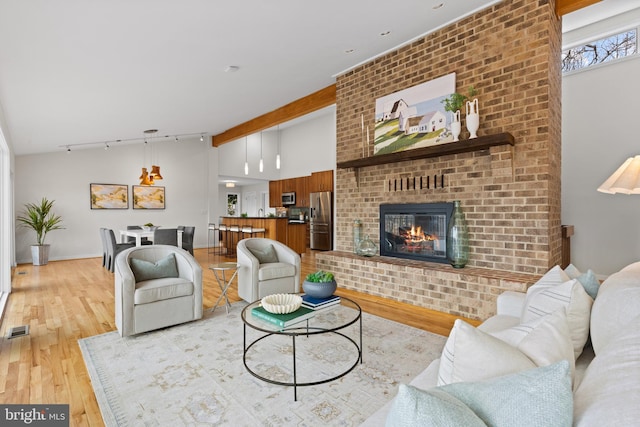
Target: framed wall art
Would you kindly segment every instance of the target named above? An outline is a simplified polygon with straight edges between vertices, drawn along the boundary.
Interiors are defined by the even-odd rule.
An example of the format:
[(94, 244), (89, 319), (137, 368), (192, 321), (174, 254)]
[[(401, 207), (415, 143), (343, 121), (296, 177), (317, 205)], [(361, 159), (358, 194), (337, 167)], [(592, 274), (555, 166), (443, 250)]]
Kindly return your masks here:
[(149, 186), (140, 186), (134, 185), (132, 188), (133, 209), (165, 209), (165, 187)]
[(90, 203), (91, 209), (128, 209), (129, 205), (128, 196), (128, 185), (90, 183)]
[(408, 88), (377, 99), (375, 107), (374, 155), (385, 154), (446, 143), (454, 141), (451, 131), (451, 117), (445, 110), (442, 101), (455, 92), (456, 74), (452, 73), (433, 80)]

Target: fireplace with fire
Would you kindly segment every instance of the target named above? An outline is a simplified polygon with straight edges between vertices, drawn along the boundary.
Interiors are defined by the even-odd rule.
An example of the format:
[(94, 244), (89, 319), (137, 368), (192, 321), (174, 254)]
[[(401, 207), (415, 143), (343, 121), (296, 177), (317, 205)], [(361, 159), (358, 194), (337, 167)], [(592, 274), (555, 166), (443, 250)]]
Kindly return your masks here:
[(380, 255), (418, 260), (446, 263), (446, 237), (448, 222), (453, 211), (453, 203), (424, 203), (420, 204), (386, 204), (380, 205)]

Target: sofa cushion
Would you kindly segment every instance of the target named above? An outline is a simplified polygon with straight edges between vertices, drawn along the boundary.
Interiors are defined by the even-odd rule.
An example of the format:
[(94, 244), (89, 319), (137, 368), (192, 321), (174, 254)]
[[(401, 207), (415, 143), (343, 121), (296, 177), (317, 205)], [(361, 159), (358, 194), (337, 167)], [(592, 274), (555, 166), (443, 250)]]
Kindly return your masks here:
[(170, 277), (178, 277), (178, 272), (175, 255), (172, 253), (154, 263), (149, 261), (135, 258), (131, 258), (128, 260), (135, 278), (136, 282), (140, 282), (154, 279)]
[(599, 350), (592, 362), (588, 366), (580, 383), (574, 394), (574, 411), (575, 425), (579, 427), (622, 426), (637, 425), (640, 418), (640, 351), (640, 316), (637, 315), (611, 337), (606, 346)]
[[(479, 382), (462, 382), (426, 390), (422, 390), (409, 386), (401, 386), (398, 395), (395, 399), (387, 418), (387, 426), (419, 425), (424, 426), (471, 426), (478, 425), (501, 426), (552, 426), (556, 427), (571, 426), (573, 417), (573, 401), (568, 361), (565, 360), (551, 365)], [(471, 414), (480, 419), (481, 425)]]
[(262, 265), (261, 263), (258, 273), (258, 277), (259, 281), (263, 281), (285, 277), (295, 276), (296, 272), (296, 268), (293, 264), (277, 262), (275, 263), (269, 263)]
[(182, 278), (159, 278), (136, 283), (136, 289), (134, 292), (134, 305), (144, 304), (185, 296), (192, 295), (194, 291), (194, 286), (192, 282)]
[(491, 332), (491, 335), (502, 340), (515, 347), (526, 355), (538, 366), (545, 366), (563, 360), (568, 360), (573, 375), (575, 368), (574, 352), (565, 310), (557, 310), (547, 315), (536, 319), (527, 323), (523, 323), (501, 331)]
[(277, 263), (278, 259), (277, 254), (272, 244), (269, 244), (261, 248), (254, 248), (247, 246), (247, 248), (258, 260), (260, 264), (267, 263)]
[(454, 426), (477, 427), (486, 427), (485, 423), (465, 404), (451, 395), (437, 388), (426, 391), (407, 385), (400, 384), (398, 393), (393, 403), (385, 424), (386, 427), (426, 426)]
[(591, 316), (591, 340), (596, 356), (604, 348), (612, 337), (621, 330), (627, 328), (630, 321), (637, 316), (640, 305), (640, 263), (634, 263), (608, 277), (601, 286), (597, 297), (593, 305)]
[(468, 381), (477, 381), (537, 367), (535, 363), (517, 348), (474, 327), (460, 319), (457, 319), (445, 344), (441, 357), (437, 385), (444, 385), (457, 382)]
[(571, 264), (563, 270), (571, 279), (577, 279), (583, 286), (586, 292), (594, 299), (596, 298), (599, 288), (600, 284), (593, 271), (589, 269), (585, 274), (581, 272), (572, 264)]
[(586, 292), (583, 287), (577, 279), (563, 280), (568, 277), (558, 265), (552, 269), (539, 281), (528, 289), (522, 315), (521, 322), (526, 323), (536, 318), (560, 309), (565, 309), (574, 350), (575, 360), (580, 355), (589, 335), (590, 312), (593, 300)]

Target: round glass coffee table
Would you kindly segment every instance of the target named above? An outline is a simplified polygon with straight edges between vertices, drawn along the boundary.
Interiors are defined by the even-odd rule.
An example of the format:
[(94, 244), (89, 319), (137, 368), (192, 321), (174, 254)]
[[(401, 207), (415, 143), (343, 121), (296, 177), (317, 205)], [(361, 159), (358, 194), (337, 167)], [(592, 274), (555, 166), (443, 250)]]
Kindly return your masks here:
[[(360, 306), (354, 301), (342, 296), (340, 303), (314, 311), (312, 317), (283, 328), (252, 314), (252, 310), (260, 305), (260, 301), (253, 302), (244, 308), (241, 314), (243, 322), (243, 362), (247, 371), (257, 378), (272, 384), (294, 387), (294, 400), (297, 400), (297, 387), (323, 384), (338, 379), (352, 371), (362, 360), (362, 314)], [(309, 378), (299, 378), (298, 363), (305, 364), (312, 357), (317, 359), (312, 364), (320, 366)], [(248, 338), (247, 327), (259, 332), (250, 332), (252, 337)], [(288, 341), (283, 342), (289, 336), (291, 340), (290, 353)], [(328, 352), (325, 356), (319, 354), (324, 350)], [(296, 342), (301, 348), (296, 353)], [(355, 338), (348, 335), (350, 331)], [(341, 360), (331, 359), (335, 356)]]

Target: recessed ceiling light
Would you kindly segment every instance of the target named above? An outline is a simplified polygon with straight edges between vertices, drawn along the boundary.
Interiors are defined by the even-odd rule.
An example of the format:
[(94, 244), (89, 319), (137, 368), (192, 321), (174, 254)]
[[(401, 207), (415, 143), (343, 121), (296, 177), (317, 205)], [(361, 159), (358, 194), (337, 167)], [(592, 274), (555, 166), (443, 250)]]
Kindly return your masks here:
[(435, 5), (431, 8), (434, 10), (436, 10), (444, 6), (444, 3), (440, 3)]
[(228, 66), (223, 70), (226, 72), (235, 72), (239, 70), (239, 67), (237, 66)]

